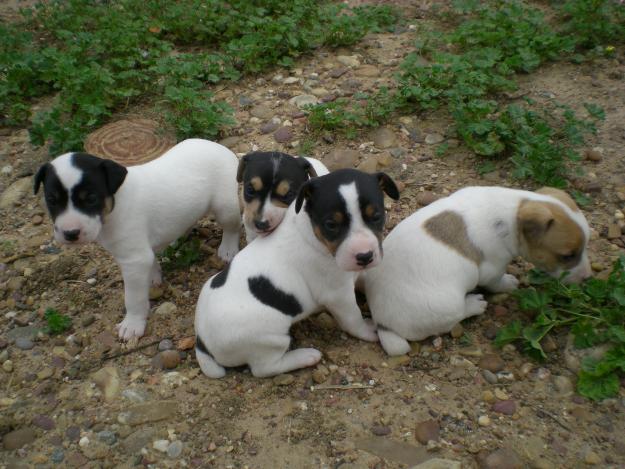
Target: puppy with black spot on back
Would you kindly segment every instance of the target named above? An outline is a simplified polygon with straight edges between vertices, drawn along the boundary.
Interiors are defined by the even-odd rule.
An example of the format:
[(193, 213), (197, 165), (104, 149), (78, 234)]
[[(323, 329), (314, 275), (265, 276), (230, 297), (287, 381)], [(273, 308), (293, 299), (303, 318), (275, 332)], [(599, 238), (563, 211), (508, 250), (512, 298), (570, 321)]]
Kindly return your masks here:
[(238, 162), (235, 154), (217, 143), (199, 139), (189, 139), (178, 144), (156, 159), (144, 164), (127, 168), (115, 162), (84, 153), (66, 153), (43, 165), (35, 175), (34, 190), (36, 194), (43, 182), (46, 205), (53, 221), (55, 239), (62, 244), (77, 245), (96, 241), (111, 253), (121, 268), (124, 284), (126, 315), (118, 327), (119, 338), (126, 340), (144, 335), (149, 308), (149, 287), (161, 283), (161, 272), (155, 254), (189, 230), (195, 222), (211, 212), (223, 228), (222, 241), (218, 249), (218, 256), (229, 262), (239, 250), (240, 214), (236, 176)]
[(358, 273), (377, 266), (382, 258), (381, 244), (385, 220), (384, 193), (396, 200), (399, 196), (397, 189), (390, 177), (383, 173), (369, 174), (351, 169), (342, 169), (324, 176), (313, 178), (303, 184), (295, 201), (288, 209), (282, 222), (271, 236), (259, 237), (240, 252), (226, 269), (210, 279), (203, 287), (197, 304), (195, 320), (196, 342), (196, 356), (203, 373), (210, 377), (219, 378), (225, 375), (225, 367), (249, 365), (253, 376), (266, 377), (317, 364), (322, 353), (312, 347), (288, 350), (291, 340), (289, 330), (292, 324), (303, 319), (325, 307), (336, 319), (341, 328), (354, 336), (367, 341), (377, 341), (377, 335), (372, 324), (364, 320), (355, 299), (354, 284)]
[(449, 332), (454, 325), (467, 317), (483, 313), (487, 305), (482, 295), (469, 293), (479, 285), (493, 292), (508, 292), (517, 288), (519, 280), (505, 271), (513, 257), (520, 256), (556, 277), (568, 270), (567, 281), (578, 282), (591, 275), (587, 249), (589, 226), (582, 212), (565, 192), (551, 188), (544, 188), (534, 192), (497, 187), (466, 187), (419, 210), (398, 224), (383, 242), (385, 257), (379, 267), (364, 274), (364, 286), (373, 321), (377, 324), (381, 345), (389, 355), (402, 355), (410, 350), (409, 340), (421, 340), (430, 336)]
[(243, 205), (243, 223), (248, 244), (258, 236), (265, 236), (273, 232), (283, 219), (288, 207), (295, 199), (300, 187), (310, 178), (328, 174), (328, 169), (317, 159), (305, 157), (296, 157), (283, 153), (273, 152), (253, 152), (245, 155), (240, 159), (237, 174), (237, 182), (242, 183)]

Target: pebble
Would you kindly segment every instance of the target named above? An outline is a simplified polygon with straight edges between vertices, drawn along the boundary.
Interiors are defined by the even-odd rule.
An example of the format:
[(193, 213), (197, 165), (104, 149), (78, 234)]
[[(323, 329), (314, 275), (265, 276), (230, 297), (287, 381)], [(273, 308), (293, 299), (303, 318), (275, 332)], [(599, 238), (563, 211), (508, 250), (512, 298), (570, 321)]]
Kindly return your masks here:
[(408, 365), (411, 361), (411, 357), (407, 355), (402, 355), (398, 356), (393, 356), (389, 357), (386, 361), (389, 367), (392, 368), (396, 368), (402, 366)]
[(429, 191), (425, 191), (423, 192), (419, 192), (416, 197), (416, 202), (421, 206), (426, 206), (432, 203), (438, 199), (438, 198), (433, 192)]
[(97, 283), (97, 279), (95, 278), (88, 278), (86, 281), (86, 283), (92, 286), (96, 284)]
[(92, 375), (92, 379), (103, 393), (105, 402), (111, 402), (115, 400), (120, 388), (120, 382), (118, 370), (113, 366), (106, 366)]
[(601, 152), (598, 151), (593, 149), (587, 149), (584, 154), (586, 159), (590, 161), (597, 162), (601, 161), (602, 160), (602, 156)]
[(286, 386), (292, 384), (295, 380), (295, 378), (290, 374), (282, 374), (275, 376), (273, 379), (274, 384), (278, 386)]
[(619, 225), (615, 223), (613, 223), (608, 226), (607, 238), (611, 240), (620, 238), (621, 234), (621, 230)]
[(273, 135), (276, 142), (281, 143), (286, 143), (292, 140), (294, 136), (291, 128), (283, 126), (278, 129)]
[(396, 138), (394, 132), (390, 128), (386, 127), (381, 127), (371, 132), (371, 140), (373, 140), (374, 144), (377, 148), (384, 149), (396, 146)]
[(164, 453), (167, 452), (168, 448), (170, 444), (169, 440), (157, 440), (153, 442), (152, 447), (156, 450)]
[(11, 360), (7, 360), (3, 363), (2, 367), (5, 372), (9, 373), (13, 371), (13, 363)]
[(464, 347), (466, 348), (459, 349), (458, 352), (460, 355), (470, 357), (478, 358), (483, 356), (483, 354), (482, 350), (477, 347)]
[(31, 350), (34, 346), (34, 345), (33, 341), (28, 338), (24, 337), (20, 337), (15, 340), (15, 346), (20, 349), (23, 350)]
[(490, 425), (491, 423), (489, 416), (485, 415), (483, 415), (478, 418), (478, 424), (481, 426), (485, 427)]
[(126, 411), (119, 414), (117, 419), (119, 423), (133, 426), (173, 418), (178, 411), (178, 402), (173, 400), (166, 400), (162, 401), (154, 401), (147, 403), (137, 405), (132, 407)]
[(462, 469), (462, 462), (458, 461), (451, 460), (439, 458), (433, 458), (424, 462), (412, 467), (411, 469)]
[(478, 366), (483, 369), (495, 373), (500, 371), (504, 369), (505, 364), (502, 358), (495, 354), (486, 354), (479, 360)]
[(117, 438), (114, 432), (106, 430), (105, 430), (98, 432), (97, 435), (98, 440), (112, 446), (116, 443), (117, 439)]
[(32, 192), (32, 177), (25, 177), (18, 180), (9, 186), (0, 196), (0, 209), (6, 209), (18, 204)]
[(178, 458), (181, 454), (183, 449), (183, 445), (182, 441), (178, 440), (172, 442), (169, 446), (167, 450), (167, 454), (169, 458), (174, 459)]
[(0, 338), (0, 351), (8, 346), (8, 343), (6, 339), (2, 338)]
[(35, 226), (41, 225), (43, 221), (43, 217), (40, 215), (34, 215), (32, 218), (32, 224)]
[(267, 134), (273, 132), (279, 128), (280, 124), (276, 122), (270, 122), (263, 124), (259, 129), (261, 134)]
[(332, 151), (325, 157), (324, 162), (328, 168), (332, 171), (339, 169), (346, 168), (354, 168), (358, 161), (360, 155), (358, 151), (350, 149), (336, 149)]
[(463, 328), (462, 324), (458, 323), (457, 324), (453, 326), (449, 334), (453, 337), (451, 338), (457, 339), (463, 336), (464, 332), (464, 328)]
[(492, 407), (492, 411), (506, 415), (513, 415), (516, 411), (517, 406), (515, 400), (505, 400), (494, 403)]
[(554, 386), (559, 394), (564, 395), (569, 395), (573, 393), (574, 387), (573, 383), (572, 383), (571, 379), (566, 376), (558, 375), (560, 376), (554, 376), (553, 381), (554, 379)]
[(509, 396), (503, 389), (499, 388), (495, 388), (494, 394), (497, 399), (501, 400), (505, 400), (509, 399)]
[(265, 120), (269, 119), (273, 116), (274, 112), (267, 106), (263, 104), (259, 104), (259, 105), (253, 107), (250, 111), (251, 116), (255, 117), (259, 119), (265, 119)]
[(487, 455), (483, 460), (481, 466), (484, 469), (523, 469), (525, 465), (519, 456), (514, 451), (507, 449), (499, 449)]
[(496, 384), (498, 381), (498, 377), (494, 373), (490, 371), (485, 369), (486, 370), (482, 370), (482, 375), (486, 381), (490, 384)]
[(69, 441), (74, 442), (78, 441), (80, 437), (80, 428), (76, 426), (71, 426), (66, 429), (65, 434), (65, 435)]
[(47, 431), (54, 429), (56, 425), (53, 419), (48, 416), (42, 415), (38, 415), (33, 418), (32, 423), (34, 425), (37, 427)]
[(360, 66), (360, 62), (357, 56), (354, 55), (350, 56), (340, 55), (336, 57), (336, 59), (340, 64), (345, 66), (355, 68)]
[(173, 303), (169, 302), (164, 302), (155, 309), (154, 314), (157, 315), (167, 315), (167, 316), (171, 315), (177, 310), (177, 306)]
[(89, 445), (90, 441), (88, 437), (86, 436), (82, 436), (84, 437), (81, 437), (78, 443), (80, 447), (85, 447)]
[(179, 364), (181, 360), (180, 353), (176, 350), (166, 350), (159, 353), (153, 357), (152, 362), (152, 367), (159, 369), (172, 369), (176, 368)]
[(51, 458), (52, 462), (57, 464), (61, 463), (64, 459), (65, 456), (63, 450), (60, 448), (56, 448), (52, 451)]
[(339, 78), (349, 71), (349, 69), (345, 67), (338, 67), (340, 68), (335, 68), (329, 71), (328, 74), (331, 78)]
[(376, 425), (371, 428), (371, 432), (375, 435), (378, 436), (382, 436), (389, 435), (391, 432), (391, 428), (388, 426), (378, 425)]
[(328, 370), (326, 369), (320, 369), (320, 367), (316, 369), (315, 369), (312, 374), (312, 379), (316, 384), (320, 384), (325, 382), (327, 380), (328, 376)]
[(289, 85), (297, 83), (301, 80), (300, 79), (296, 77), (288, 77), (283, 80), (283, 82), (284, 84)]
[(440, 437), (440, 424), (435, 420), (431, 419), (417, 423), (415, 430), (415, 437), (421, 444), (426, 444), (430, 441), (438, 441)]
[(358, 170), (369, 173), (373, 173), (377, 171), (377, 167), (378, 163), (376, 157), (374, 156), (367, 156), (357, 167)]
[(174, 348), (173, 342), (169, 339), (164, 339), (158, 343), (158, 351), (163, 351), (170, 350)]
[(94, 315), (88, 315), (81, 321), (81, 325), (84, 327), (87, 327), (94, 323), (96, 318), (95, 317)]
[(294, 97), (289, 100), (289, 104), (293, 105), (301, 109), (302, 109), (308, 106), (315, 105), (319, 103), (319, 101), (317, 97), (311, 94), (305, 94), (299, 95)]
[(436, 133), (432, 133), (430, 134), (426, 134), (425, 139), (425, 143), (429, 145), (432, 145), (442, 143), (445, 139), (443, 135)]
[(18, 449), (32, 442), (36, 439), (36, 434), (34, 429), (30, 428), (22, 428), (8, 433), (3, 436), (3, 444), (5, 450), (13, 450)]
[(598, 454), (593, 451), (588, 451), (584, 456), (584, 460), (586, 464), (591, 465), (597, 465), (602, 463), (602, 459), (601, 458)]

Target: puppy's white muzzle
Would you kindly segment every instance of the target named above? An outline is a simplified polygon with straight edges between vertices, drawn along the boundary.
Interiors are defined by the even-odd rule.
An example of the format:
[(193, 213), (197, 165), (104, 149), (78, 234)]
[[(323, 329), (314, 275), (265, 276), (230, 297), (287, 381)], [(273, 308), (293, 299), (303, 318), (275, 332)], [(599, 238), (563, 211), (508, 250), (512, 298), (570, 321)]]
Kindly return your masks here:
[(54, 223), (54, 237), (57, 242), (61, 244), (84, 244), (95, 241), (100, 231), (102, 225), (98, 216), (87, 216), (73, 210), (68, 210), (57, 217)]
[(360, 232), (354, 234), (343, 242), (337, 251), (336, 256), (336, 262), (341, 269), (347, 271), (360, 271), (377, 266), (382, 258), (378, 239), (370, 232)]

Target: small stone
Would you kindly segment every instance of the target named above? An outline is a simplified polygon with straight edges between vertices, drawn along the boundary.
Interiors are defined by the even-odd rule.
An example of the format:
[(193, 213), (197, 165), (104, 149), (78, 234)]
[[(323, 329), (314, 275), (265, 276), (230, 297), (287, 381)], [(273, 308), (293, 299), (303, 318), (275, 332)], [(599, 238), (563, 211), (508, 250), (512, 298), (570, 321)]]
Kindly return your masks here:
[(451, 338), (457, 339), (463, 336), (464, 332), (464, 330), (463, 326), (459, 323), (457, 323), (457, 324), (453, 326), (449, 334), (453, 337)]
[(279, 128), (280, 124), (276, 122), (270, 122), (263, 124), (259, 129), (261, 134), (267, 134), (273, 132)]
[(317, 368), (313, 371), (312, 376), (313, 381), (317, 384), (319, 384), (323, 383), (327, 380), (328, 376), (328, 371)]
[(8, 345), (8, 343), (6, 339), (0, 337), (0, 350), (5, 349)]
[(408, 365), (411, 361), (411, 357), (408, 355), (401, 355), (399, 356), (395, 356), (389, 357), (386, 361), (389, 367), (392, 368), (396, 368), (402, 366)]
[(339, 169), (346, 168), (354, 168), (358, 161), (360, 155), (358, 151), (349, 149), (336, 149), (331, 152), (325, 157), (324, 162), (328, 168), (332, 171)]
[(158, 345), (158, 349), (159, 351), (163, 351), (170, 350), (174, 348), (173, 342), (169, 339), (164, 339), (160, 341)]
[(156, 286), (152, 286), (149, 290), (149, 299), (153, 301), (160, 299), (163, 296), (164, 292), (162, 287)]
[(390, 128), (386, 127), (381, 127), (371, 132), (371, 138), (377, 148), (384, 149), (396, 146), (396, 138), (394, 132)]
[(514, 451), (507, 449), (499, 449), (487, 455), (483, 460), (480, 466), (484, 469), (523, 469), (525, 465), (519, 456)]
[(558, 376), (554, 376), (553, 381), (554, 379), (554, 386), (559, 394), (564, 395), (568, 395), (572, 394), (574, 390), (574, 386), (570, 378), (560, 375)]
[(13, 371), (13, 363), (11, 360), (7, 360), (3, 363), (2, 367), (5, 372), (9, 373)]
[(502, 305), (495, 305), (493, 308), (493, 313), (496, 318), (504, 318), (508, 313), (508, 308)]
[(169, 458), (174, 459), (178, 458), (181, 454), (183, 449), (183, 445), (182, 441), (178, 440), (172, 442), (169, 446), (167, 450), (167, 454)]
[(619, 225), (614, 223), (613, 223), (608, 226), (607, 238), (611, 240), (615, 239), (620, 238), (621, 234), (621, 230)]
[(273, 135), (276, 142), (281, 143), (286, 143), (292, 140), (294, 136), (293, 133), (292, 129), (289, 127), (281, 127)]
[(465, 347), (457, 351), (460, 355), (469, 357), (478, 358), (483, 356), (483, 353), (481, 349), (477, 347), (473, 346), (469, 347)]
[(590, 161), (597, 162), (601, 161), (603, 156), (602, 156), (601, 152), (598, 151), (593, 149), (587, 149), (584, 154), (585, 158)]
[(79, 452), (70, 452), (67, 456), (65, 460), (68, 466), (72, 467), (81, 468), (85, 467), (89, 462), (89, 460)]
[(170, 444), (169, 440), (157, 440), (153, 442), (152, 447), (156, 450), (164, 453), (167, 452), (168, 448)]
[(373, 173), (377, 171), (377, 159), (373, 156), (367, 156), (357, 167), (358, 170), (369, 173)]
[[(384, 152), (380, 154), (379, 154), (377, 158), (378, 164), (381, 167), (387, 167), (391, 165), (392, 163), (392, 158), (389, 152)], [(397, 181), (396, 184), (399, 185), (397, 184), (401, 181)]]
[(137, 405), (119, 414), (117, 419), (119, 423), (133, 426), (173, 418), (178, 411), (178, 401), (168, 400), (170, 401), (155, 401)]
[(34, 215), (31, 220), (33, 225), (36, 226), (40, 225), (43, 221), (43, 217), (40, 215)]
[(115, 433), (107, 430), (104, 430), (97, 433), (97, 437), (99, 441), (103, 442), (111, 446), (115, 444), (117, 440)]
[(65, 432), (65, 436), (72, 442), (76, 442), (79, 440), (80, 436), (80, 428), (76, 426), (71, 426), (67, 428)]
[(92, 375), (92, 379), (101, 390), (102, 391), (106, 402), (113, 402), (119, 392), (120, 384), (119, 374), (117, 370), (114, 366), (108, 366), (101, 369)]
[(36, 434), (34, 429), (30, 428), (22, 428), (8, 433), (3, 436), (3, 444), (5, 450), (13, 450), (18, 449), (32, 442), (36, 439)]
[(420, 443), (425, 445), (430, 441), (438, 441), (440, 437), (440, 424), (435, 420), (431, 419), (429, 420), (417, 423), (415, 431), (415, 437)]
[(491, 420), (490, 419), (487, 415), (483, 415), (478, 418), (478, 424), (483, 427), (489, 426), (491, 424)]
[(353, 56), (338, 55), (336, 59), (339, 63), (347, 67), (355, 68), (360, 66), (360, 61), (359, 61), (357, 56), (353, 55)]
[(432, 134), (427, 134), (425, 137), (425, 143), (429, 145), (432, 145), (442, 143), (445, 139), (446, 138), (442, 135), (437, 133), (430, 133)]
[(284, 84), (289, 85), (297, 83), (301, 80), (300, 79), (296, 77), (288, 77), (283, 80), (283, 82)]
[(600, 272), (604, 270), (604, 268), (605, 268), (603, 264), (599, 262), (592, 262), (591, 265), (592, 270), (596, 272)]
[(18, 180), (9, 186), (0, 196), (0, 209), (7, 209), (19, 204), (25, 198), (32, 192), (32, 177), (25, 177)]
[(432, 203), (438, 199), (438, 195), (437, 197), (433, 192), (429, 191), (425, 191), (423, 192), (419, 192), (416, 197), (416, 201), (419, 206), (426, 206)]
[(495, 412), (500, 413), (506, 415), (513, 415), (516, 411), (517, 406), (515, 400), (503, 400), (493, 404), (492, 409)]
[(319, 101), (317, 97), (313, 95), (309, 94), (305, 94), (303, 95), (295, 96), (289, 100), (289, 104), (297, 106), (300, 110), (308, 106), (316, 105)]
[(498, 377), (492, 372), (488, 370), (484, 369), (483, 371), (482, 369), (482, 375), (486, 381), (490, 384), (496, 384), (498, 381)]
[(331, 78), (338, 78), (340, 77), (349, 71), (349, 69), (345, 67), (339, 67), (341, 68), (336, 68), (329, 71), (328, 74)]
[(389, 435), (391, 432), (391, 428), (388, 426), (378, 425), (376, 425), (371, 428), (371, 432), (375, 435), (378, 436), (382, 436)]
[(290, 374), (282, 374), (275, 376), (273, 379), (274, 384), (278, 386), (286, 386), (292, 384), (295, 380), (295, 378)]
[(48, 416), (42, 415), (38, 415), (33, 418), (32, 423), (35, 426), (47, 431), (54, 429), (56, 425), (53, 419)]
[(588, 451), (584, 456), (584, 462), (589, 465), (597, 465), (602, 463), (602, 459), (601, 458), (598, 454), (593, 451)]
[(173, 369), (177, 367), (181, 360), (180, 353), (176, 350), (166, 350), (161, 352), (154, 356), (152, 360), (152, 364), (155, 368), (162, 369)]
[(491, 403), (495, 402), (496, 398), (492, 391), (488, 390), (485, 390), (482, 394), (482, 399), (484, 402)]
[(509, 399), (509, 396), (503, 389), (499, 388), (495, 388), (495, 390), (494, 394), (497, 399), (501, 400), (505, 400)]
[(87, 327), (94, 323), (96, 318), (95, 317), (94, 315), (88, 315), (81, 321), (81, 325), (84, 327)]
[(412, 467), (411, 469), (462, 469), (462, 462), (458, 461), (451, 460), (439, 458), (433, 458), (424, 462)]
[(171, 315), (177, 310), (177, 306), (173, 303), (169, 302), (165, 302), (158, 306), (154, 312), (155, 315), (160, 315), (167, 316)]
[(179, 351), (183, 351), (192, 349), (195, 345), (195, 336), (190, 336), (179, 340), (177, 344), (177, 348)]
[(86, 281), (86, 283), (92, 286), (96, 284), (97, 283), (97, 279), (95, 278), (88, 278)]
[(51, 458), (52, 462), (57, 464), (61, 463), (64, 459), (65, 456), (63, 450), (60, 448), (56, 448), (52, 451)]
[(30, 350), (34, 347), (34, 343), (28, 338), (24, 337), (20, 337), (15, 340), (15, 346), (20, 349), (23, 350)]
[(251, 116), (256, 117), (256, 118), (265, 120), (269, 119), (273, 116), (274, 112), (267, 106), (263, 104), (259, 104), (259, 105), (253, 107), (250, 111)]
[(483, 369), (495, 373), (500, 371), (504, 369), (505, 364), (502, 358), (495, 354), (486, 354), (479, 360), (478, 366)]

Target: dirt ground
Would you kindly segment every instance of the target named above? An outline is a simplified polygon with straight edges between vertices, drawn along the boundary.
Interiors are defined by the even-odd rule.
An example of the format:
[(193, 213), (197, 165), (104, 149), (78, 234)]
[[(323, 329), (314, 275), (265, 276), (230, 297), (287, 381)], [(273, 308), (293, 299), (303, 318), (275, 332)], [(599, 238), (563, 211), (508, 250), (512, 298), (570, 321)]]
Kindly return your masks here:
[[(625, 395), (594, 404), (574, 393), (576, 354), (567, 345), (566, 333), (549, 340), (550, 360), (542, 365), (531, 361), (510, 345), (498, 350), (491, 343), (497, 329), (519, 315), (514, 300), (502, 294), (491, 297), (487, 313), (466, 322), (453, 334), (418, 342), (409, 356), (388, 358), (377, 344), (365, 343), (342, 333), (326, 312), (293, 327), (294, 346), (313, 346), (324, 353), (321, 365), (271, 379), (255, 379), (245, 370), (230, 371), (223, 380), (210, 380), (201, 374), (186, 338), (193, 336), (194, 306), (203, 283), (222, 266), (215, 254), (221, 230), (209, 220), (201, 220), (194, 234), (201, 240), (203, 260), (189, 269), (165, 273), (163, 287), (152, 292), (153, 308), (145, 337), (130, 345), (119, 343), (114, 331), (124, 312), (121, 273), (111, 257), (96, 244), (73, 249), (56, 246), (42, 199), (32, 194), (32, 175), (47, 158), (46, 149), (30, 146), (26, 129), (0, 129), (0, 371), (0, 434), (3, 438), (0, 467), (95, 467), (342, 468), (405, 468), (438, 458), (418, 467), (467, 468), (531, 468), (625, 467)], [(253, 149), (294, 151), (306, 137), (306, 119), (290, 99), (308, 93), (323, 99), (375, 89), (388, 82), (417, 34), (410, 26), (395, 33), (370, 35), (354, 48), (335, 51), (321, 50), (299, 61), (293, 70), (278, 70), (225, 87), (216, 93), (236, 109), (237, 124), (223, 142), (240, 155)], [(388, 201), (389, 229), (429, 200), (470, 184), (525, 187), (511, 178), (506, 164), (480, 177), (474, 157), (450, 134), (451, 121), (442, 114), (396, 116), (387, 126), (350, 141), (329, 133), (314, 143), (310, 154), (332, 167), (347, 165), (386, 171), (403, 185), (400, 202)], [(597, 161), (583, 160), (584, 173), (573, 184), (593, 199), (583, 210), (592, 226), (591, 257), (596, 275), (605, 275), (614, 258), (623, 253), (623, 238), (608, 236), (609, 226), (622, 223), (625, 206), (625, 80), (625, 55), (619, 50), (617, 57), (580, 65), (557, 62), (521, 79), (522, 94), (540, 102), (553, 99), (579, 109), (585, 101), (603, 106), (607, 117), (587, 147)], [(50, 306), (73, 318), (73, 330), (55, 338), (41, 332), (44, 311)], [(181, 362), (163, 371), (158, 348), (178, 348)], [(428, 20), (428, 3), (412, 2), (413, 24)], [(267, 125), (272, 120), (290, 136), (279, 144)], [(450, 145), (446, 156), (436, 157), (433, 142), (441, 139)], [(523, 278), (527, 266), (517, 261), (509, 270)], [(155, 117), (139, 107), (125, 114)]]

